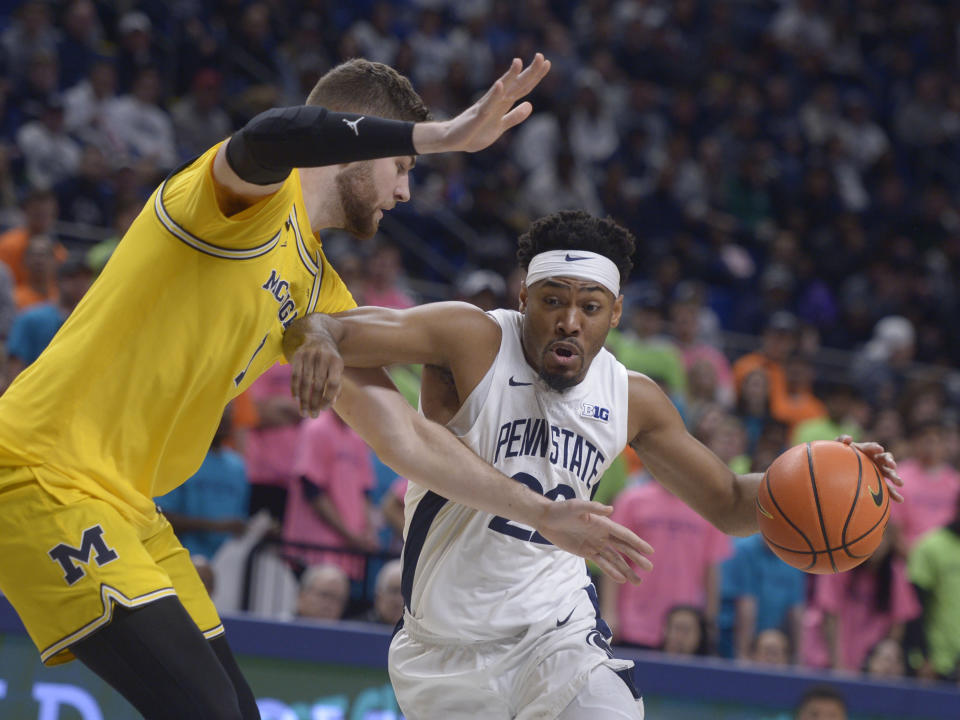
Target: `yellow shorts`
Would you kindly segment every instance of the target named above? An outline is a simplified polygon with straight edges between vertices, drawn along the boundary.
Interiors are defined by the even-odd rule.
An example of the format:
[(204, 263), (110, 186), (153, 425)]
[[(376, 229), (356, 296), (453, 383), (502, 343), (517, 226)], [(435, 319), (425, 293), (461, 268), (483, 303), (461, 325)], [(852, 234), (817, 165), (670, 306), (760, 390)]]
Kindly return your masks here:
[(0, 540), (0, 588), (15, 608), (46, 664), (55, 665), (75, 659), (69, 647), (110, 622), (115, 603), (132, 608), (169, 596), (177, 596), (205, 637), (209, 639), (224, 633), (221, 621), (185, 549), (176, 538), (168, 521), (158, 512), (154, 522), (140, 530), (127, 521), (109, 503), (90, 497), (64, 504), (42, 489), (36, 479), (44, 470), (40, 467), (0, 468)]

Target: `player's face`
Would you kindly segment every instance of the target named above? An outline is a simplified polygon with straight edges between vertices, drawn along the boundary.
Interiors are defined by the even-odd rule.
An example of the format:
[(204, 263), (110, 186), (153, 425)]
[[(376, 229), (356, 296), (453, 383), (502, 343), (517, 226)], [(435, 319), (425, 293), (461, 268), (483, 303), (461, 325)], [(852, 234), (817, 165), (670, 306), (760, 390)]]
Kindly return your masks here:
[(373, 238), (384, 212), (391, 209), (399, 202), (407, 202), (410, 198), (409, 173), (415, 162), (415, 157), (386, 158), (348, 164), (335, 178), (345, 218), (343, 229), (361, 239)]
[(622, 313), (622, 296), (615, 298), (611, 292), (594, 281), (566, 278), (548, 278), (534, 284), (530, 289), (523, 285), (520, 294), (520, 310), (524, 315), (522, 336), (524, 352), (527, 361), (550, 387), (557, 390), (569, 388), (582, 381), (593, 359), (601, 349), (611, 328), (618, 324)]

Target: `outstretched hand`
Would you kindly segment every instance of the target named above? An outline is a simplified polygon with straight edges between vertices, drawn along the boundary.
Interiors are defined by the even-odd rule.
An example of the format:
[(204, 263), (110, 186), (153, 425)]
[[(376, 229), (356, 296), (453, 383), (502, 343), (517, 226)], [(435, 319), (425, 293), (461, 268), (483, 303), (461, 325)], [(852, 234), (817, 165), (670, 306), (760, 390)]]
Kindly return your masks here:
[(629, 582), (639, 584), (641, 580), (629, 563), (642, 570), (650, 571), (654, 564), (645, 556), (653, 553), (653, 548), (634, 533), (608, 518), (613, 508), (597, 502), (572, 499), (550, 503), (536, 529), (548, 540), (558, 547), (595, 563), (605, 574), (618, 583)]
[(869, 457), (875, 464), (884, 477), (892, 499), (897, 502), (903, 502), (904, 498), (897, 488), (903, 487), (904, 483), (896, 471), (896, 462), (892, 453), (885, 450), (883, 446), (876, 442), (854, 442), (852, 437), (848, 435), (841, 435), (836, 441), (853, 446)]
[(532, 104), (527, 100), (514, 107), (515, 103), (532, 91), (549, 71), (551, 64), (538, 52), (531, 63), (525, 70), (519, 57), (514, 59), (506, 73), (491, 86), (481, 99), (451, 120), (440, 122), (419, 123), (414, 127), (413, 142), (416, 151), (421, 154), (455, 151), (475, 152), (490, 146), (506, 131), (524, 121), (532, 113)]

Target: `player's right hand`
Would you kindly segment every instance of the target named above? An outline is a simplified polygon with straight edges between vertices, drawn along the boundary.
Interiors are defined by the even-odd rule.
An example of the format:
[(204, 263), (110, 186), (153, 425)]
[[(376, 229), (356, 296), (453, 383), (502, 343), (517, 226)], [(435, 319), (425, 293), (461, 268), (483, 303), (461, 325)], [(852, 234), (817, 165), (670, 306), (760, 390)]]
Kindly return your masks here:
[(582, 557), (596, 564), (605, 574), (618, 583), (629, 582), (637, 585), (642, 581), (632, 566), (645, 571), (651, 571), (654, 564), (645, 556), (653, 554), (653, 548), (629, 529), (615, 522), (608, 517), (612, 512), (612, 507), (597, 502), (573, 499), (549, 503), (536, 530), (557, 547)]
[(340, 395), (344, 364), (336, 341), (324, 323), (324, 315), (312, 314), (294, 321), (285, 332), (283, 340), (284, 353), (292, 367), (291, 390), (293, 397), (299, 402), (300, 414), (304, 416), (317, 417), (321, 411), (331, 407)]

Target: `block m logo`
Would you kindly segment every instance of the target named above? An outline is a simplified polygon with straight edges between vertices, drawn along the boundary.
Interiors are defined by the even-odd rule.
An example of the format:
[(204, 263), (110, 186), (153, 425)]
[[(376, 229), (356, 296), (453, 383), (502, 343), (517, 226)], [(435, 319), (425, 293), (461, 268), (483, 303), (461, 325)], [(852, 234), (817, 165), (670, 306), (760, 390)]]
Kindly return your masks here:
[(80, 549), (61, 543), (48, 551), (49, 556), (63, 568), (64, 578), (68, 585), (72, 585), (86, 575), (85, 570), (75, 563), (89, 564), (91, 553), (96, 552), (94, 559), (98, 566), (102, 566), (117, 559), (118, 555), (115, 550), (107, 546), (103, 538), (103, 528), (98, 524), (83, 531)]

